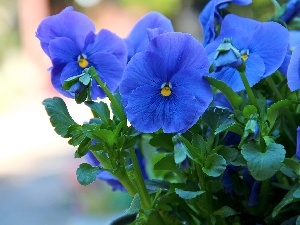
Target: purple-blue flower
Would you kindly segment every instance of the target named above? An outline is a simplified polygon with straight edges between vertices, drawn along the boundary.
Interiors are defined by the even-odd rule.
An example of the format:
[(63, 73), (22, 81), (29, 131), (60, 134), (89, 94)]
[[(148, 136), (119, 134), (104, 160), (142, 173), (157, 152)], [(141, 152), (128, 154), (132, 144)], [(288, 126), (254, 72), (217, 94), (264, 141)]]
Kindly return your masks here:
[(298, 15), (300, 15), (300, 0), (291, 0), (286, 4), (284, 13), (278, 18), (288, 24), (289, 23)]
[[(111, 91), (115, 91), (117, 88), (121, 79), (123, 71), (127, 61), (127, 52), (124, 40), (119, 37), (108, 30), (102, 29), (99, 33), (95, 34), (95, 27), (91, 20), (85, 15), (79, 12), (74, 11), (72, 7), (68, 7), (56, 15), (50, 16), (44, 19), (37, 28), (36, 36), (40, 41), (41, 47), (51, 60), (52, 64), (51, 73), (51, 80), (54, 87), (57, 91), (67, 97), (74, 98), (74, 95), (82, 90), (82, 85), (76, 82), (70, 90), (63, 90), (62, 85), (69, 78), (82, 74), (84, 69), (93, 66), (97, 71), (99, 76), (107, 85)], [(92, 80), (91, 95), (92, 99), (103, 98), (106, 96), (100, 87), (98, 87), (96, 82)]]
[(220, 14), (219, 13), (219, 9), (222, 9), (227, 7), (229, 3), (231, 3), (239, 5), (246, 5), (250, 4), (253, 0), (210, 0), (199, 15), (199, 22), (202, 24), (204, 36), (204, 40), (203, 45), (205, 46), (215, 39), (215, 19), (220, 23), (222, 22), (222, 18)]
[(129, 122), (138, 130), (142, 132), (154, 132), (162, 128), (165, 133), (172, 133), (185, 131), (197, 122), (199, 118), (207, 108), (212, 99), (212, 92), (208, 83), (202, 76), (208, 75), (208, 61), (207, 56), (203, 47), (198, 41), (188, 34), (176, 32), (168, 32), (159, 35), (150, 40), (149, 44), (144, 51), (133, 56), (126, 68), (120, 86), (120, 91), (122, 99)]
[(298, 45), (294, 50), (291, 57), (287, 72), (287, 82), (289, 87), (291, 91), (294, 91), (300, 89), (300, 45)]
[(159, 28), (164, 30), (168, 32), (170, 32), (174, 31), (173, 26), (171, 20), (166, 17), (160, 13), (158, 12), (153, 11), (148, 13), (141, 18), (140, 19), (135, 25), (125, 40), (127, 46), (128, 52), (128, 62), (132, 57), (133, 55), (144, 50), (149, 42), (148, 34), (147, 30), (150, 29)]
[(251, 87), (252, 86), (262, 79), (274, 73), (282, 64), (286, 55), (288, 46), (289, 36), (288, 30), (281, 25), (275, 22), (261, 22), (246, 18), (244, 18), (231, 14), (229, 14), (224, 18), (219, 36), (205, 48), (209, 56), (210, 64), (213, 64), (214, 70), (211, 74), (211, 76), (223, 81), (235, 91), (240, 91), (245, 89), (238, 70), (236, 69), (244, 63), (246, 67), (245, 73)]

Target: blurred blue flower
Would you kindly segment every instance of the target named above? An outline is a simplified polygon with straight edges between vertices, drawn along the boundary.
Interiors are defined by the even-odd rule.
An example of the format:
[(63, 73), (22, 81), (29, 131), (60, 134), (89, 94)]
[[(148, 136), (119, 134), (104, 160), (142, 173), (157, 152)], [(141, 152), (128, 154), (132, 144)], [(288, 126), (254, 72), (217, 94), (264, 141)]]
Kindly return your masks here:
[[(125, 42), (120, 38), (108, 30), (103, 29), (97, 34), (95, 34), (95, 27), (91, 20), (84, 14), (74, 11), (72, 7), (66, 7), (63, 11), (56, 15), (50, 16), (44, 19), (37, 28), (36, 36), (39, 40), (42, 48), (52, 61), (51, 76), (51, 80), (54, 87), (57, 91), (67, 97), (74, 98), (75, 93), (81, 92), (82, 85), (75, 84), (70, 91), (63, 90), (62, 85), (68, 78), (82, 74), (83, 69), (94, 66), (100, 77), (107, 85), (111, 91), (115, 91), (117, 88), (121, 79), (123, 71), (127, 61), (127, 52)], [(94, 80), (92, 83), (91, 95), (92, 99), (104, 98), (105, 94)]]
[(245, 89), (237, 68), (244, 62), (246, 67), (245, 73), (249, 83), (252, 86), (262, 79), (274, 73), (283, 63), (288, 47), (289, 35), (288, 30), (278, 23), (272, 22), (261, 22), (246, 18), (244, 18), (231, 14), (229, 14), (224, 18), (221, 29), (220, 35), (212, 42), (206, 46), (206, 50), (209, 56), (209, 61), (214, 67), (214, 72), (211, 73), (212, 76), (223, 81), (235, 91), (240, 91)]
[(154, 132), (162, 128), (165, 133), (183, 132), (196, 123), (199, 118), (207, 108), (212, 99), (212, 92), (210, 86), (203, 76), (208, 74), (208, 60), (203, 46), (189, 34), (173, 32), (169, 32), (153, 37), (144, 51), (133, 56), (126, 68), (120, 86), (120, 91), (122, 99), (129, 122), (139, 131), (149, 133)]
[(286, 4), (284, 13), (278, 18), (288, 24), (289, 23), (298, 15), (300, 15), (300, 0), (291, 0)]
[(209, 43), (215, 39), (215, 18), (220, 24), (222, 21), (222, 17), (219, 12), (219, 10), (225, 8), (231, 3), (239, 5), (246, 5), (250, 4), (253, 0), (210, 0), (199, 15), (199, 22), (202, 24), (204, 36), (204, 41), (203, 45), (205, 46)]
[[(120, 191), (126, 191), (125, 187), (119, 182), (117, 178), (116, 178), (108, 171), (101, 170), (96, 177), (104, 181), (111, 186), (113, 191), (119, 190)], [(147, 181), (148, 177), (146, 170), (146, 163), (145, 158), (144, 158), (139, 150), (136, 150), (136, 154), (138, 159), (139, 165), (140, 166), (143, 178)], [(90, 165), (95, 166), (101, 166), (100, 162), (98, 161), (91, 151), (89, 151), (85, 156), (85, 158)]]
[(160, 13), (158, 12), (153, 11), (148, 13), (141, 18), (135, 25), (128, 36), (125, 40), (127, 46), (128, 52), (128, 62), (132, 57), (133, 55), (144, 50), (149, 42), (147, 30), (150, 29), (159, 28), (164, 30), (168, 32), (172, 32), (174, 31), (173, 26), (171, 20), (166, 17)]
[(295, 91), (299, 89), (300, 89), (300, 45), (298, 45), (293, 52), (291, 57), (287, 72), (287, 82), (289, 87), (291, 91)]

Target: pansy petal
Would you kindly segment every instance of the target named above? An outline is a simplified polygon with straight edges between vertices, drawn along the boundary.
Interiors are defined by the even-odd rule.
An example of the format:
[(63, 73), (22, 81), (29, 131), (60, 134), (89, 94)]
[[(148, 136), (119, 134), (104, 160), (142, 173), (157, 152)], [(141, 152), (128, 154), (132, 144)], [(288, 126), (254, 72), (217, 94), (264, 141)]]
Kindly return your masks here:
[(62, 89), (61, 77), (60, 77), (65, 65), (55, 65), (51, 70), (51, 82), (56, 91), (61, 94), (65, 96), (66, 97), (70, 98), (74, 98), (74, 95), (69, 92)]
[(160, 88), (163, 83), (166, 82), (166, 71), (164, 59), (157, 54), (153, 52), (149, 52), (145, 51), (145, 52), (138, 53), (129, 61), (127, 66), (124, 71), (124, 75), (120, 84), (120, 92), (122, 96), (122, 100), (125, 106), (127, 105), (127, 101), (128, 95), (130, 95), (132, 90), (136, 88), (145, 84), (151, 85), (151, 86)]
[(144, 50), (149, 41), (147, 32), (147, 28), (160, 28), (167, 31), (171, 32), (174, 31), (172, 23), (169, 19), (160, 13), (158, 12), (149, 12), (149, 13), (142, 17), (135, 25), (128, 36), (125, 40), (128, 48), (128, 57), (130, 60), (132, 56), (137, 53)]
[(177, 88), (178, 87), (183, 87), (190, 92), (192, 92), (196, 99), (200, 102), (201, 102), (201, 107), (203, 108), (202, 112), (204, 112), (212, 100), (213, 96), (212, 95), (212, 91), (209, 84), (206, 79), (199, 75), (201, 74), (208, 74), (207, 68), (203, 69), (201, 72), (197, 70), (188, 68), (182, 70), (178, 73), (173, 76), (170, 82), (171, 83), (173, 87)]
[(251, 87), (261, 80), (265, 71), (265, 67), (266, 69), (264, 62), (260, 56), (254, 54), (250, 54), (248, 58), (245, 63), (246, 64), (246, 68), (245, 73), (248, 81)]
[(81, 74), (83, 70), (79, 67), (77, 62), (75, 61), (71, 62), (69, 62), (64, 68), (61, 73), (60, 78), (61, 84), (63, 84), (65, 80), (66, 80), (71, 77), (76, 76)]
[(241, 17), (233, 14), (230, 14), (226, 15), (222, 23), (222, 25), (220, 33), (227, 32), (228, 29), (239, 29), (243, 30), (249, 34), (253, 32), (261, 23), (261, 22), (252, 19)]
[(217, 79), (222, 81), (228, 85), (230, 87), (236, 92), (244, 89), (244, 86), (239, 73), (236, 68), (228, 67), (223, 67), (220, 71), (216, 72), (214, 72), (210, 75)]
[(115, 34), (108, 30), (104, 29), (102, 29), (98, 34), (94, 36), (94, 40), (88, 41), (92, 43), (88, 43), (87, 47), (84, 51), (86, 55), (93, 55), (100, 52), (103, 53), (108, 53), (113, 55), (120, 61), (123, 66), (124, 67), (125, 67), (127, 60), (127, 52), (126, 45), (123, 39), (122, 39)]
[[(217, 79), (221, 80), (234, 90), (236, 92), (243, 90), (245, 90), (245, 88), (239, 73), (237, 69), (236, 68), (228, 67), (223, 67), (220, 71), (216, 72), (215, 72), (211, 75)], [(247, 78), (250, 85), (251, 86), (252, 86), (258, 82), (262, 77), (265, 69), (264, 64), (262, 60), (259, 56), (253, 55), (247, 59), (246, 62), (246, 67), (245, 74)]]
[(89, 32), (94, 32), (95, 28), (93, 22), (85, 15), (79, 12), (73, 11), (73, 7), (68, 7), (58, 14), (45, 18), (40, 24), (37, 29), (36, 36), (40, 41), (42, 47), (45, 53), (49, 56), (49, 51), (48, 46), (50, 41), (57, 37), (67, 37), (74, 41), (79, 48), (83, 47), (85, 37), (86, 37)]
[(78, 56), (80, 55), (80, 52), (76, 45), (71, 39), (64, 37), (60, 37), (50, 41), (49, 46), (49, 51), (51, 60), (53, 64), (53, 65), (58, 64), (67, 64), (67, 63), (72, 61), (76, 61)]
[(166, 116), (164, 113), (164, 106), (165, 102), (164, 101), (163, 96), (161, 96), (159, 92), (160, 90), (157, 88), (149, 86), (145, 86), (139, 87), (132, 91), (128, 98), (128, 103), (125, 108), (129, 122), (138, 130), (147, 133), (151, 133), (156, 131), (162, 127), (164, 117)]
[[(205, 50), (201, 44), (194, 38), (190, 35), (185, 33), (173, 32), (168, 32), (170, 33), (165, 33), (158, 36), (151, 41), (147, 47), (145, 51), (157, 52), (159, 51), (161, 57), (164, 61), (167, 72), (169, 74), (167, 79), (170, 80), (172, 75), (184, 67), (191, 67), (201, 69), (208, 66), (208, 62), (207, 57)], [(172, 52), (172, 54), (169, 53)]]
[(260, 56), (263, 60), (266, 67), (265, 71), (264, 76), (265, 77), (275, 72), (281, 65), (285, 57), (289, 39), (289, 35), (288, 30), (281, 25), (275, 22), (264, 22), (256, 29), (252, 36), (251, 41), (249, 44), (249, 48), (250, 54), (254, 53)]
[(287, 73), (287, 75), (288, 85), (291, 91), (295, 91), (299, 89), (300, 89), (300, 45), (298, 45), (293, 52), (291, 58)]
[[(94, 67), (98, 73), (99, 76), (104, 83), (106, 83), (107, 87), (113, 92), (117, 89), (121, 80), (123, 73), (123, 67), (117, 57), (108, 53), (103, 53), (99, 52), (89, 57), (89, 59), (91, 63)], [(103, 98), (106, 96), (105, 95), (101, 88), (100, 89), (96, 83), (97, 82), (93, 82), (91, 94), (92, 95), (92, 99), (97, 99), (97, 97)]]

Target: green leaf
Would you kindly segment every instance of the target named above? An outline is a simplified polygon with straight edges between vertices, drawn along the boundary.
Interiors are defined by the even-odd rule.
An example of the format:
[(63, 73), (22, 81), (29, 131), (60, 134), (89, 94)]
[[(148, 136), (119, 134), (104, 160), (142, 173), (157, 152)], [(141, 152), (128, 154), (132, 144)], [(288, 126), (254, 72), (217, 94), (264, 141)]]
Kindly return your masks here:
[(300, 189), (299, 184), (295, 184), (290, 190), (284, 197), (281, 201), (274, 209), (272, 213), (272, 217), (274, 218), (275, 217), (280, 213), (281, 209), (285, 207), (286, 206), (291, 203), (300, 201), (300, 197), (299, 195)]
[(176, 188), (175, 189), (175, 193), (178, 194), (180, 198), (187, 199), (192, 199), (206, 192), (204, 191), (187, 191)]
[(133, 214), (138, 213), (141, 207), (141, 202), (139, 194), (137, 194), (139, 193), (135, 194), (131, 203), (130, 207), (127, 210), (126, 209), (124, 213), (127, 214)]
[(226, 124), (226, 127), (235, 123), (230, 117), (232, 114), (231, 110), (230, 110), (227, 108), (220, 107), (214, 106), (216, 107), (210, 107), (206, 110), (202, 116), (203, 121), (214, 131), (216, 131), (216, 129), (222, 125)]
[(63, 86), (62, 84), (62, 89), (65, 90), (69, 90), (77, 81), (78, 83), (79, 78), (83, 75), (79, 74), (81, 75), (78, 75), (71, 77), (64, 81)]
[(251, 115), (257, 114), (257, 110), (255, 106), (253, 105), (247, 105), (243, 110), (243, 114), (245, 118), (250, 119)]
[(80, 92), (75, 94), (75, 100), (77, 104), (81, 104), (82, 103), (87, 99), (88, 93), (88, 88), (85, 89)]
[(75, 158), (80, 158), (88, 153), (89, 149), (91, 145), (92, 141), (90, 138), (86, 137), (79, 145), (79, 146), (76, 152), (75, 153)]
[(218, 150), (218, 154), (222, 156), (223, 156), (223, 157), (226, 161), (227, 164), (231, 163), (233, 161), (237, 158), (238, 154), (238, 150), (237, 149), (224, 146), (223, 148), (222, 146), (222, 148)]
[(215, 153), (213, 153), (206, 158), (205, 165), (202, 169), (204, 173), (208, 175), (209, 176), (213, 177), (217, 177), (221, 175), (226, 168), (226, 161), (222, 156)]
[(155, 135), (151, 138), (149, 142), (150, 144), (151, 145), (158, 148), (162, 148), (171, 151), (173, 151), (173, 143), (172, 139), (173, 135), (171, 134), (160, 133), (156, 135)]
[(223, 207), (217, 210), (213, 213), (213, 215), (220, 216), (223, 218), (224, 218), (234, 215), (239, 214), (236, 211), (231, 208), (227, 206), (223, 206)]
[(150, 179), (152, 180), (145, 180), (145, 184), (147, 188), (147, 190), (155, 191), (156, 192), (160, 190), (166, 191), (170, 190), (170, 183), (166, 181), (162, 180), (156, 180)]
[(243, 100), (242, 99), (238, 94), (231, 89), (228, 85), (223, 82), (212, 77), (205, 76), (205, 77), (209, 82), (210, 84), (220, 90), (227, 98), (234, 109), (239, 109), (239, 107)]
[(292, 104), (296, 103), (295, 102), (290, 100), (285, 99), (272, 104), (267, 110), (267, 119), (269, 122), (270, 130), (273, 127), (279, 115), (281, 115), (281, 111), (285, 108)]
[(172, 171), (176, 173), (180, 173), (179, 172), (175, 163), (173, 155), (166, 155), (166, 156), (158, 161), (154, 166), (154, 170), (167, 170)]
[(259, 181), (262, 181), (272, 177), (280, 168), (281, 164), (284, 160), (286, 151), (282, 145), (274, 143), (269, 144), (266, 148), (264, 153), (260, 151), (260, 146), (254, 143), (243, 144), (241, 153), (244, 157), (246, 159), (249, 170), (254, 178)]
[(69, 136), (68, 135), (68, 130), (71, 125), (76, 125), (76, 123), (72, 118), (69, 113), (67, 107), (65, 103), (62, 99), (58, 97), (53, 97), (55, 98), (49, 98), (44, 100), (42, 103), (44, 105), (47, 112), (48, 116), (50, 116), (50, 121), (55, 130), (57, 134), (61, 135), (63, 137), (71, 137)]
[(85, 186), (95, 181), (99, 171), (99, 167), (94, 167), (89, 164), (85, 163), (81, 163), (79, 167), (76, 172), (78, 182), (82, 185), (86, 185)]
[(294, 173), (298, 175), (296, 176), (300, 176), (300, 163), (290, 158), (286, 158), (284, 161), (284, 164), (291, 168)]
[(85, 104), (86, 105), (91, 109), (95, 116), (100, 118), (102, 122), (107, 124), (110, 118), (110, 111), (106, 103), (102, 102), (86, 101)]

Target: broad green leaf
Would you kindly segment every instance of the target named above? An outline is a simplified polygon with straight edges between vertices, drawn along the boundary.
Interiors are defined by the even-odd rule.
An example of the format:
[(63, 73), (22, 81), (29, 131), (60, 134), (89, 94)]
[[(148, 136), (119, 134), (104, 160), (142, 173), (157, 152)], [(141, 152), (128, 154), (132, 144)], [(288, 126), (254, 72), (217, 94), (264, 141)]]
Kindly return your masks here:
[(173, 151), (173, 143), (172, 139), (173, 135), (171, 134), (167, 134), (161, 133), (156, 135), (155, 135), (151, 138), (149, 142), (150, 144), (151, 145), (158, 148), (162, 148), (171, 151)]
[(76, 172), (78, 182), (81, 184), (86, 186), (87, 185), (95, 181), (99, 171), (99, 167), (94, 167), (87, 163), (81, 163), (79, 167)]
[(141, 207), (141, 202), (139, 194), (137, 194), (139, 193), (135, 194), (131, 203), (130, 207), (127, 210), (126, 209), (124, 213), (127, 214), (133, 214), (138, 213)]
[(203, 121), (214, 131), (216, 131), (217, 128), (224, 124), (234, 124), (234, 122), (230, 117), (232, 114), (231, 110), (227, 109), (229, 108), (217, 107), (209, 107), (204, 113), (202, 116)]
[(274, 143), (269, 144), (266, 148), (265, 152), (261, 152), (260, 148), (261, 147), (254, 143), (243, 144), (241, 153), (244, 157), (246, 159), (249, 170), (254, 178), (259, 181), (262, 181), (272, 177), (280, 168), (281, 164), (284, 160), (286, 151), (282, 145)]
[(231, 208), (227, 206), (223, 206), (223, 207), (217, 210), (213, 213), (213, 215), (220, 216), (223, 218), (224, 218), (234, 215), (239, 214), (236, 211)]
[(168, 155), (158, 161), (154, 166), (154, 170), (167, 170), (172, 171), (176, 173), (178, 173), (179, 172), (175, 163), (173, 155)]
[(95, 117), (99, 117), (103, 123), (108, 123), (108, 121), (110, 118), (110, 111), (106, 103), (102, 102), (86, 101), (85, 104), (86, 105), (90, 108), (95, 116)]
[(183, 198), (184, 199), (192, 199), (206, 192), (204, 191), (187, 191), (176, 188), (175, 189), (175, 193), (179, 195), (179, 197)]
[(274, 125), (278, 116), (280, 115), (282, 110), (290, 105), (295, 103), (296, 102), (289, 100), (286, 99), (279, 101), (271, 105), (267, 110), (267, 120), (269, 121), (269, 125), (271, 129)]
[(274, 209), (272, 213), (272, 217), (274, 218), (275, 217), (280, 213), (281, 209), (285, 207), (286, 206), (291, 203), (300, 201), (300, 195), (299, 197), (300, 188), (299, 184), (295, 184), (290, 190), (284, 197), (281, 201)]
[(45, 107), (46, 111), (50, 118), (50, 121), (55, 130), (57, 134), (61, 135), (63, 137), (71, 137), (69, 136), (68, 135), (68, 130), (71, 125), (75, 125), (76, 123), (72, 118), (69, 113), (67, 107), (65, 103), (62, 99), (58, 97), (53, 97), (55, 98), (49, 98), (44, 100), (42, 103)]
[(227, 164), (231, 163), (233, 161), (237, 158), (238, 154), (238, 150), (237, 149), (224, 146), (220, 149), (219, 149), (217, 153), (222, 156), (223, 156), (223, 157), (226, 161)]
[(215, 153), (213, 153), (206, 158), (205, 165), (202, 169), (204, 173), (208, 175), (209, 176), (213, 177), (217, 177), (221, 175), (226, 168), (226, 161), (222, 156)]
[(220, 90), (227, 98), (234, 109), (239, 109), (239, 107), (243, 100), (242, 99), (239, 95), (235, 92), (226, 84), (222, 81), (216, 79), (212, 77), (205, 76), (205, 77), (209, 82), (210, 84)]
[(300, 176), (300, 163), (290, 158), (286, 158), (284, 161), (284, 164), (291, 168), (294, 173), (298, 175), (296, 176)]

